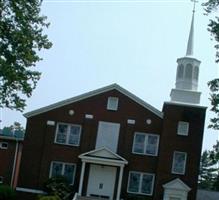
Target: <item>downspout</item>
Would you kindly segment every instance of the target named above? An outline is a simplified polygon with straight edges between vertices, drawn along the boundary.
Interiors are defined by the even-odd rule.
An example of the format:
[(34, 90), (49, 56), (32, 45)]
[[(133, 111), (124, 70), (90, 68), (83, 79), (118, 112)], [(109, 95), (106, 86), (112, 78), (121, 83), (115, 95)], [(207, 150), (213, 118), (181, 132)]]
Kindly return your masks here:
[(17, 138), (16, 141), (16, 147), (14, 157), (13, 168), (12, 172), (11, 183), (10, 182), (11, 187), (13, 187), (13, 183), (14, 179), (15, 171), (17, 159), (18, 150), (18, 146), (19, 144)]

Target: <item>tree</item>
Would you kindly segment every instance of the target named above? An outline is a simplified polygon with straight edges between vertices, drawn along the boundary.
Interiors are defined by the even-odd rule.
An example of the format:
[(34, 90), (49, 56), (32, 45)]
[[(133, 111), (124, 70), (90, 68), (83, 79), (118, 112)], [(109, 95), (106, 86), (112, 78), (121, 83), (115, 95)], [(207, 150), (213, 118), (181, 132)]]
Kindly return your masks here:
[(19, 138), (23, 138), (25, 133), (25, 129), (23, 128), (19, 122), (14, 122), (14, 124), (10, 126), (6, 127), (5, 126), (2, 130), (2, 134), (7, 136), (11, 136)]
[(5, 107), (22, 111), (26, 105), (25, 100), (26, 98), (31, 96), (33, 91), (35, 88), (37, 83), (40, 78), (41, 73), (33, 70), (33, 69), (38, 61), (43, 60), (37, 54), (40, 50), (51, 48), (52, 44), (48, 39), (47, 35), (43, 33), (43, 29), (48, 27), (50, 25), (46, 21), (46, 17), (40, 15), (42, 0), (0, 0), (0, 107)]
[[(215, 115), (210, 121), (210, 123), (209, 127), (215, 129), (215, 130), (219, 130), (219, 79), (217, 76), (216, 78), (208, 82), (208, 86), (209, 86), (211, 92), (210, 95), (211, 107), (211, 111), (213, 111)], [(215, 46), (216, 50), (216, 62), (219, 63), (219, 17), (216, 16), (214, 19), (210, 19), (210, 22), (208, 26), (208, 31), (209, 31), (216, 42)], [(203, 3), (203, 5), (207, 15), (208, 15), (215, 11), (219, 9), (219, 0), (209, 0), (205, 3)]]
[(206, 150), (202, 153), (200, 165), (199, 177), (198, 184), (199, 188), (204, 189), (213, 190), (211, 189), (215, 188), (216, 183), (215, 182), (217, 178), (217, 168), (215, 164), (214, 154), (211, 153), (214, 151), (208, 151)]

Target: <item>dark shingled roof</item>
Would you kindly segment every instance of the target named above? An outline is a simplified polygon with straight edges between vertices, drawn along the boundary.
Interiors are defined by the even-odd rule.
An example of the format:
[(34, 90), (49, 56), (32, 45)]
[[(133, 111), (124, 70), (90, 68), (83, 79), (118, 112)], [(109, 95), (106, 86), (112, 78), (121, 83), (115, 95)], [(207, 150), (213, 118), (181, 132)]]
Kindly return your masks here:
[(197, 192), (197, 196), (196, 200), (219, 200), (219, 191), (215, 191), (203, 190), (199, 189)]

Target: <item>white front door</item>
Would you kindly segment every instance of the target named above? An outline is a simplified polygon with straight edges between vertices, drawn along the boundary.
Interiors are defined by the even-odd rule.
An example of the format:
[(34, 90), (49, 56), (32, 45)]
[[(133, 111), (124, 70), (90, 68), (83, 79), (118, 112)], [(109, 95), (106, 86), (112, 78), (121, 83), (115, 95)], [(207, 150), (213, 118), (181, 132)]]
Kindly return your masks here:
[(116, 177), (116, 168), (114, 167), (98, 165), (93, 165), (93, 163), (90, 167), (89, 177), (87, 189), (87, 196), (93, 196), (111, 199), (113, 199), (114, 192), (114, 188)]

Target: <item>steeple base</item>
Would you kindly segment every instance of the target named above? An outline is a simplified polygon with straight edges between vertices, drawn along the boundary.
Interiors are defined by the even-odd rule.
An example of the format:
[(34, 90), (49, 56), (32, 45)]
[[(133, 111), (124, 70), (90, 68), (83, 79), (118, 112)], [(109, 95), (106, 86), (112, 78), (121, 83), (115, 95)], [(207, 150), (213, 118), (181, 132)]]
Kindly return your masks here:
[(200, 100), (201, 92), (194, 91), (188, 90), (172, 89), (171, 91), (170, 98), (171, 96), (171, 101), (186, 103), (191, 104), (199, 104), (200, 102)]

